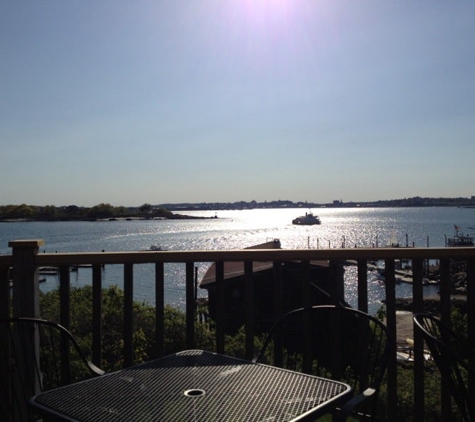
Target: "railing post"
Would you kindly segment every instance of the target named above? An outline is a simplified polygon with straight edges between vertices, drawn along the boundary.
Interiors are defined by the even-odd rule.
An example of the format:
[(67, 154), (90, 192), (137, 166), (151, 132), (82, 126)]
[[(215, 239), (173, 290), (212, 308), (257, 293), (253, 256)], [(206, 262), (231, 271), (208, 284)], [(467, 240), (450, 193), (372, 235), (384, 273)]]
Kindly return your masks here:
[[(36, 264), (36, 256), (39, 250), (39, 246), (43, 245), (43, 240), (18, 240), (9, 242), (9, 246), (12, 250), (13, 265), (12, 270), (13, 292), (12, 299), (13, 317), (28, 317), (37, 318), (39, 315), (39, 270)], [(34, 354), (28, 354), (19, 368), (18, 374), (20, 385), (24, 386), (26, 396), (32, 396), (36, 394), (40, 391), (40, 380), (37, 373), (34, 369), (37, 363), (39, 355), (39, 333), (36, 331), (32, 333), (32, 342), (31, 346), (34, 350)], [(18, 414), (14, 415), (13, 419), (17, 419), (24, 420), (29, 419), (29, 410), (26, 406), (26, 403), (20, 403), (18, 409)], [(14, 383), (19, 380), (13, 380)]]
[(12, 304), (14, 317), (39, 317), (39, 270), (36, 264), (36, 257), (40, 246), (44, 244), (44, 240), (17, 240), (15, 241), (10, 241), (8, 246), (12, 248), (13, 266), (12, 272), (13, 290)]

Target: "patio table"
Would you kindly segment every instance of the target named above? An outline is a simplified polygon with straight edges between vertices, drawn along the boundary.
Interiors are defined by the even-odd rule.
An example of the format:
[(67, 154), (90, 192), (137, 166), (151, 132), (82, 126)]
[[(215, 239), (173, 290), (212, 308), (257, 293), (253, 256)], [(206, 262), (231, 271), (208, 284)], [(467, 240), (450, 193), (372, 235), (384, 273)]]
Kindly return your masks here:
[(31, 406), (41, 415), (69, 421), (194, 421), (301, 421), (315, 418), (326, 413), (352, 396), (352, 389), (344, 383), (238, 359), (227, 356), (200, 350), (187, 350), (152, 361), (98, 377), (40, 393), (31, 400)]

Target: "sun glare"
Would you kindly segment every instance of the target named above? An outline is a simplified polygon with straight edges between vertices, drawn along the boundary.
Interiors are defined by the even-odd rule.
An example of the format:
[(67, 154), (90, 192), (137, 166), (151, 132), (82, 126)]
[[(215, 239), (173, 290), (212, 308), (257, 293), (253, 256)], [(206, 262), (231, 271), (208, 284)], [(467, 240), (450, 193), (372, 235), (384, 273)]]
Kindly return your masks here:
[(239, 3), (245, 18), (249, 25), (277, 29), (288, 26), (295, 10), (295, 3), (289, 0), (246, 0)]

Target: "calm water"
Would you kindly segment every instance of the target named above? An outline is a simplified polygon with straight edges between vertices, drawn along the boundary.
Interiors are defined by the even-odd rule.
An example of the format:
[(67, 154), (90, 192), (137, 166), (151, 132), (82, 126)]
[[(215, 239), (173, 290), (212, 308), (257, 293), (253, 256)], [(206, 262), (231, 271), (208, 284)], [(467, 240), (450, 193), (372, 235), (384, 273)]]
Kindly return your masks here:
[[(275, 238), (280, 238), (283, 248), (325, 248), (382, 246), (395, 241), (420, 247), (436, 247), (445, 245), (445, 237), (453, 234), (455, 223), (467, 233), (475, 226), (475, 209), (436, 207), (435, 208), (315, 209), (314, 213), (320, 217), (322, 224), (318, 226), (299, 227), (291, 225), (291, 220), (307, 211), (297, 209), (224, 211), (217, 212), (218, 219), (160, 221), (129, 221), (0, 223), (0, 253), (9, 253), (8, 241), (18, 239), (43, 239), (45, 244), (40, 251), (51, 252), (130, 251), (147, 249), (153, 244), (158, 244), (169, 250), (224, 250), (245, 248)], [(166, 265), (166, 301), (181, 306), (184, 302), (184, 266), (177, 264)], [(135, 274), (135, 299), (147, 301), (153, 296), (153, 265), (138, 265), (134, 267)], [(377, 307), (385, 289), (371, 273), (369, 278), (372, 309)], [(114, 284), (122, 285), (122, 270), (120, 266), (107, 266), (104, 272), (105, 285)], [(346, 299), (354, 304), (356, 269), (349, 266), (346, 270)], [(82, 269), (71, 275), (73, 285), (80, 286), (91, 282), (91, 270)], [(57, 278), (51, 275), (42, 286), (42, 290), (51, 290), (57, 286)], [(398, 297), (410, 296), (410, 289), (402, 283), (398, 288)], [(212, 217), (217, 213), (211, 212), (187, 212), (187, 214)], [(199, 278), (203, 275), (209, 264), (197, 264), (199, 268)], [(434, 293), (438, 288), (430, 287), (426, 294)]]

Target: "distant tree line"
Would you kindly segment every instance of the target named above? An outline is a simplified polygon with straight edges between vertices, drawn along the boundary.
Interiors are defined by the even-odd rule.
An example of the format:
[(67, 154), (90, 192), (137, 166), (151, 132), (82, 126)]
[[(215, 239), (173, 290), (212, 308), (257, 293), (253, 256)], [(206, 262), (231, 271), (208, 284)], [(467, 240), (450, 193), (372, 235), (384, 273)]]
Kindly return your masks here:
[(429, 207), (438, 206), (475, 207), (475, 196), (468, 198), (461, 197), (451, 198), (436, 198), (420, 197), (419, 196), (409, 198), (373, 201), (369, 202), (345, 202), (342, 200), (336, 200), (330, 203), (316, 203), (304, 201), (295, 202), (288, 200), (279, 200), (259, 202), (254, 200), (250, 201), (223, 202), (181, 203), (169, 203), (158, 205), (167, 209), (176, 211), (205, 210), (228, 210), (278, 208), (336, 208), (371, 207)]
[(173, 203), (157, 205), (146, 203), (138, 207), (114, 206), (108, 203), (101, 203), (91, 207), (85, 207), (73, 205), (59, 207), (52, 205), (40, 206), (23, 204), (0, 206), (0, 221), (11, 220), (54, 221), (89, 220), (124, 218), (139, 218), (143, 219), (164, 218), (168, 219), (201, 218), (175, 214), (171, 211), (220, 210), (253, 209), (312, 208), (323, 208), (382, 207), (430, 207), (439, 206), (462, 207), (475, 207), (475, 196), (468, 198), (459, 197), (455, 198), (429, 198), (417, 197), (369, 202), (344, 202), (340, 200), (336, 200), (331, 203), (294, 202), (289, 200), (280, 200), (259, 202), (254, 200), (249, 201), (198, 203)]
[(146, 203), (139, 207), (135, 207), (113, 206), (108, 203), (101, 203), (92, 207), (81, 207), (73, 205), (57, 207), (53, 205), (42, 206), (28, 205), (25, 204), (0, 206), (0, 221), (18, 220), (37, 221), (62, 221), (112, 219), (123, 218), (130, 218), (151, 219), (158, 218), (171, 219), (190, 218), (192, 217), (175, 214), (163, 208), (153, 206)]

